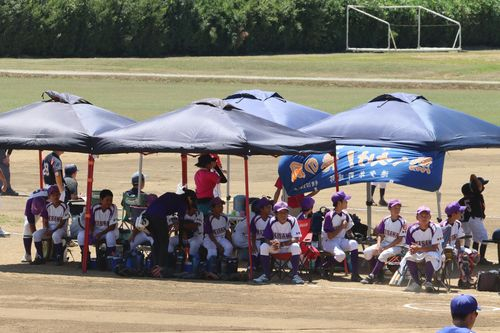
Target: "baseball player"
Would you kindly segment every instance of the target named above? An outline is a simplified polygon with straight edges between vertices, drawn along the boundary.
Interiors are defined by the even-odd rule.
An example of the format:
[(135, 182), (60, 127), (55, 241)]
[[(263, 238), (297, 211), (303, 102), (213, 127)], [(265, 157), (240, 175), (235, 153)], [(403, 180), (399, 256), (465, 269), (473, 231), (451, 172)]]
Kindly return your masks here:
[(462, 246), (460, 238), (464, 237), (465, 234), (462, 228), (462, 224), (459, 220), (466, 209), (466, 207), (461, 205), (457, 202), (452, 202), (445, 207), (445, 212), (448, 218), (440, 223), (440, 225), (444, 235), (449, 235), (444, 240), (443, 247), (446, 249), (452, 249), (454, 256), (458, 258), (458, 263), (460, 271), (459, 286), (461, 288), (469, 288), (473, 284), (472, 277), (472, 273), (477, 256), (477, 251)]
[[(144, 175), (139, 173), (140, 172), (135, 172), (131, 178), (132, 188), (129, 190), (124, 192), (122, 196), (121, 206), (123, 207), (124, 216), (123, 217), (123, 221), (131, 222), (133, 225), (136, 221), (130, 221), (131, 218), (130, 213), (130, 205), (145, 206), (147, 199), (147, 194), (141, 190), (145, 187), (145, 179)], [(137, 199), (139, 192), (141, 193), (141, 202), (138, 202)], [(141, 189), (139, 189), (139, 178), (141, 183)]]
[(315, 201), (312, 197), (303, 197), (300, 203), (301, 207), (301, 213), (297, 216), (297, 220), (307, 219), (312, 217)]
[(217, 196), (216, 198), (212, 199), (211, 206), (211, 213), (207, 218), (205, 225), (205, 235), (203, 245), (207, 250), (207, 267), (209, 272), (214, 273), (217, 254), (222, 253), (224, 257), (231, 257), (233, 250), (233, 245), (231, 241), (231, 232), (228, 217), (223, 214), (223, 206), (225, 202)]
[(418, 222), (409, 227), (406, 234), (406, 243), (409, 247), (409, 250), (403, 259), (409, 269), (413, 283), (408, 286), (405, 290), (418, 292), (422, 287), (418, 272), (417, 261), (425, 261), (425, 281), (423, 286), (427, 292), (433, 292), (434, 288), (432, 284), (433, 273), (441, 267), (441, 255), (440, 250), (443, 239), (441, 228), (436, 224), (431, 221), (431, 209), (425, 206), (420, 206), (417, 210), (416, 218)]
[(477, 177), (473, 173), (470, 177), (470, 187), (471, 191), (470, 204), (471, 211), (469, 221), (469, 226), (472, 233), (473, 241), (473, 249), (478, 250), (479, 248), (479, 254), (480, 258), (479, 263), (481, 265), (491, 265), (494, 264), (485, 258), (487, 244), (483, 242), (488, 239), (488, 234), (484, 224), (485, 214), (485, 202), (482, 194), (485, 188), (484, 186), (489, 182), (481, 177)]
[(33, 192), (29, 197), (26, 203), (25, 208), (25, 217), (23, 237), (23, 242), (25, 250), (25, 254), (21, 260), (21, 262), (31, 262), (32, 260), (31, 250), (33, 233), (36, 231), (36, 223), (38, 218), (41, 217), (42, 212), (46, 209), (47, 201), (47, 191), (42, 189)]
[(288, 205), (284, 202), (278, 202), (273, 207), (275, 214), (268, 223), (263, 234), (265, 240), (260, 247), (260, 260), (264, 273), (259, 277), (253, 280), (254, 282), (260, 284), (269, 282), (271, 275), (270, 259), (269, 255), (273, 253), (291, 253), (291, 257), (290, 261), (292, 265), (292, 282), (296, 284), (303, 284), (304, 282), (298, 274), (298, 269), (300, 258), (301, 250), (299, 242), (301, 235), (299, 225), (295, 217), (289, 215), (289, 210)]
[[(180, 238), (179, 235), (174, 236), (169, 238), (168, 252), (173, 253), (175, 248), (179, 243), (179, 239), (186, 239), (189, 245), (189, 255), (192, 257), (198, 257), (199, 249), (203, 242), (204, 228), (204, 218), (202, 213), (197, 210), (196, 206), (190, 206), (185, 214), (184, 221), (180, 227)], [(178, 227), (179, 225), (178, 221), (177, 223)]]
[(37, 252), (35, 259), (32, 263), (36, 265), (45, 263), (43, 257), (42, 239), (51, 237), (53, 242), (54, 248), (56, 255), (56, 265), (63, 265), (63, 250), (62, 239), (67, 235), (67, 221), (71, 215), (68, 206), (60, 200), (61, 194), (57, 185), (53, 185), (49, 187), (47, 191), (49, 203), (46, 205), (46, 209), (42, 211), (41, 215), (43, 219), (43, 228), (33, 233), (33, 238)]
[(270, 221), (272, 217), (272, 201), (266, 197), (262, 197), (255, 205), (255, 207), (259, 213), (255, 215), (252, 219), (250, 223), (250, 227), (252, 250), (252, 260), (254, 268), (257, 266), (258, 260), (258, 255), (260, 251), (260, 247), (263, 242), (265, 242), (264, 235), (264, 231)]
[(467, 208), (462, 215), (461, 220), (462, 223), (461, 226), (465, 234), (465, 235), (469, 237), (465, 239), (464, 244), (465, 247), (470, 248), (472, 235), (472, 232), (468, 223), (470, 218), (471, 210), (471, 206), (470, 204), (472, 196), (472, 191), (470, 187), (470, 182), (462, 185), (461, 191), (463, 196), (458, 202), (461, 206), (465, 206)]
[(45, 187), (46, 188), (52, 185), (57, 185), (58, 189), (61, 194), (61, 201), (65, 201), (66, 197), (64, 181), (63, 176), (63, 171), (62, 162), (60, 156), (65, 152), (61, 151), (53, 151), (44, 158), (42, 164), (42, 171)]
[(401, 253), (404, 238), (406, 230), (406, 220), (400, 215), (401, 207), (401, 202), (397, 199), (389, 200), (388, 207), (390, 212), (389, 216), (384, 217), (375, 230), (377, 234), (377, 244), (370, 246), (364, 250), (364, 256), (366, 260), (373, 264), (374, 263), (372, 271), (365, 279), (361, 280), (361, 283), (366, 284), (373, 284), (381, 271), (383, 267), (389, 258)]
[[(106, 245), (106, 256), (114, 256), (116, 249), (116, 241), (119, 235), (117, 213), (118, 209), (113, 203), (113, 194), (109, 189), (105, 189), (100, 192), (100, 203), (93, 206), (90, 219), (90, 233), (89, 231), (90, 239), (89, 244), (99, 244), (100, 241), (105, 241)], [(77, 237), (78, 243), (80, 245), (82, 256), (84, 252), (84, 246), (85, 230), (80, 230)]]
[(351, 196), (347, 195), (344, 191), (340, 191), (333, 194), (331, 198), (334, 208), (326, 214), (323, 226), (321, 243), (324, 251), (331, 253), (337, 262), (343, 262), (346, 256), (345, 252), (346, 250), (350, 251), (351, 265), (351, 281), (358, 282), (362, 280), (358, 273), (358, 258), (359, 254), (358, 249), (358, 243), (354, 240), (345, 238), (346, 235), (354, 225), (352, 219), (346, 210)]
[(136, 236), (140, 232), (146, 229), (153, 239), (152, 249), (153, 259), (153, 265), (158, 265), (162, 267), (166, 267), (168, 255), (169, 232), (169, 228), (167, 216), (177, 214), (181, 223), (183, 222), (187, 211), (191, 206), (196, 206), (196, 195), (194, 191), (187, 189), (183, 187), (178, 189), (177, 193), (167, 192), (165, 193), (152, 202), (137, 220), (133, 232)]
[(78, 183), (76, 179), (78, 169), (76, 165), (74, 164), (69, 164), (65, 166), (64, 171), (65, 176), (64, 178), (64, 182), (66, 186), (68, 194), (69, 194), (69, 200), (75, 200), (79, 199), (78, 194)]

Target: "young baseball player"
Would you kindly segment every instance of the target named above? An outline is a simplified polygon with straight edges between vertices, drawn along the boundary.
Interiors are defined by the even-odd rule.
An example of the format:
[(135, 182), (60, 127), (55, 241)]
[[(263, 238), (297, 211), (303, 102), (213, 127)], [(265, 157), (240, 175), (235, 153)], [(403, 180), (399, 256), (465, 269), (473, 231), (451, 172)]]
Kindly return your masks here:
[(471, 207), (470, 203), (472, 195), (472, 191), (468, 182), (462, 186), (461, 190), (463, 197), (458, 201), (461, 206), (465, 206), (466, 208), (460, 220), (463, 224), (461, 226), (464, 232), (467, 237), (464, 242), (464, 247), (470, 248), (472, 235), (472, 232), (469, 225), (469, 221), (471, 212)]
[[(113, 194), (109, 189), (105, 189), (100, 192), (100, 203), (93, 206), (92, 208), (90, 224), (90, 240), (89, 244), (97, 244), (102, 241), (105, 241), (106, 245), (106, 256), (114, 256), (116, 249), (116, 241), (119, 235), (118, 227), (117, 208), (113, 203)], [(84, 244), (85, 230), (80, 230), (77, 237), (83, 256), (84, 248)]]
[(469, 288), (473, 282), (472, 277), (472, 273), (477, 255), (477, 251), (463, 247), (460, 238), (465, 236), (464, 232), (462, 228), (462, 224), (459, 220), (467, 207), (461, 205), (457, 202), (452, 202), (444, 209), (447, 216), (447, 219), (441, 222), (440, 226), (443, 231), (443, 235), (449, 236), (444, 241), (443, 246), (445, 249), (450, 248), (453, 252), (454, 256), (458, 258), (458, 262), (460, 271), (459, 286), (461, 288)]
[(488, 239), (488, 234), (484, 224), (485, 214), (485, 203), (483, 195), (484, 187), (489, 181), (472, 174), (470, 177), (470, 186), (471, 192), (470, 205), (471, 209), (469, 222), (469, 226), (471, 230), (473, 239), (473, 248), (479, 251), (480, 258), (479, 263), (481, 265), (492, 265), (492, 263), (485, 258), (487, 244), (483, 242)]
[(301, 207), (301, 213), (297, 216), (297, 220), (307, 219), (312, 217), (315, 201), (312, 197), (303, 197), (300, 203)]
[(366, 284), (373, 284), (389, 258), (401, 253), (402, 249), (403, 241), (405, 234), (406, 222), (404, 218), (400, 216), (401, 206), (401, 202), (397, 199), (389, 200), (388, 207), (390, 212), (389, 216), (384, 217), (375, 230), (377, 234), (377, 244), (370, 246), (364, 250), (364, 256), (367, 261), (374, 262), (373, 268), (370, 274), (365, 279), (361, 280), (361, 283)]
[(233, 245), (231, 241), (231, 232), (228, 217), (223, 212), (225, 202), (217, 196), (216, 198), (212, 199), (211, 206), (211, 213), (207, 218), (205, 224), (205, 235), (203, 245), (207, 250), (207, 267), (208, 272), (214, 273), (215, 270), (217, 254), (220, 253), (225, 257), (231, 257), (233, 250)]
[[(197, 210), (196, 206), (190, 206), (185, 215), (183, 223), (180, 226), (181, 238), (186, 239), (189, 244), (189, 255), (192, 257), (198, 257), (199, 249), (203, 242), (204, 218), (202, 213)], [(179, 243), (179, 236), (177, 235), (169, 238), (168, 253), (173, 253), (175, 248)]]
[(272, 201), (265, 197), (262, 197), (256, 204), (256, 208), (259, 213), (252, 218), (250, 225), (251, 238), (252, 250), (252, 260), (254, 268), (258, 265), (258, 257), (260, 250), (260, 246), (264, 241), (265, 243), (264, 232), (272, 217)]
[(418, 221), (409, 227), (406, 234), (406, 243), (410, 249), (403, 259), (409, 270), (412, 278), (413, 284), (409, 285), (406, 291), (419, 291), (422, 287), (418, 272), (417, 262), (421, 261), (425, 261), (425, 282), (423, 286), (427, 292), (433, 292), (434, 288), (432, 284), (433, 273), (441, 267), (441, 256), (440, 249), (443, 239), (441, 229), (437, 224), (431, 222), (431, 209), (425, 206), (420, 206), (417, 210), (416, 217)]
[(345, 252), (346, 250), (350, 251), (351, 263), (352, 269), (351, 276), (351, 280), (355, 282), (361, 281), (361, 278), (358, 273), (358, 243), (354, 240), (350, 240), (345, 238), (346, 235), (354, 225), (354, 224), (350, 216), (347, 212), (348, 201), (352, 197), (341, 191), (333, 194), (331, 198), (334, 209), (328, 212), (325, 216), (322, 232), (322, 237), (321, 242), (323, 250), (332, 254), (334, 258), (337, 262), (343, 262), (346, 256)]
[(60, 200), (61, 194), (57, 185), (53, 185), (49, 187), (47, 191), (49, 203), (46, 205), (46, 209), (42, 211), (41, 215), (43, 219), (43, 228), (33, 233), (33, 238), (37, 252), (35, 260), (32, 263), (36, 265), (45, 263), (43, 257), (42, 239), (51, 237), (53, 242), (54, 248), (56, 255), (56, 265), (63, 265), (63, 250), (62, 239), (67, 235), (67, 221), (71, 215), (68, 206)]
[(32, 260), (31, 250), (33, 233), (36, 232), (36, 223), (38, 218), (41, 217), (42, 212), (46, 209), (47, 201), (47, 191), (42, 189), (33, 192), (29, 197), (26, 203), (25, 208), (25, 217), (23, 237), (23, 244), (25, 249), (25, 253), (20, 262), (31, 262)]
[(263, 235), (265, 240), (260, 247), (260, 260), (264, 273), (253, 281), (256, 283), (265, 283), (269, 282), (271, 275), (270, 259), (269, 255), (273, 253), (291, 253), (291, 257), (290, 261), (292, 265), (292, 282), (296, 284), (303, 284), (304, 282), (298, 274), (298, 269), (300, 258), (301, 250), (299, 242), (301, 235), (299, 225), (295, 217), (289, 215), (289, 210), (288, 205), (284, 202), (279, 202), (274, 205), (275, 216), (271, 218), (264, 231)]

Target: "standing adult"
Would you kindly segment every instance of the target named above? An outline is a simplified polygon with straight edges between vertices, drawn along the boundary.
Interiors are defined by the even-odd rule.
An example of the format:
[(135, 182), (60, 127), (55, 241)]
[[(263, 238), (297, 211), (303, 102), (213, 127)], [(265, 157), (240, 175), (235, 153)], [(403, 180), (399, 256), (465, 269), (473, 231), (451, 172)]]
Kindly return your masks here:
[(63, 169), (62, 162), (60, 156), (65, 152), (61, 151), (54, 151), (44, 157), (42, 164), (42, 171), (44, 182), (44, 188), (48, 188), (52, 185), (57, 185), (58, 189), (61, 194), (61, 201), (66, 201), (65, 189), (63, 175)]
[(0, 170), (3, 174), (5, 179), (3, 182), (1, 178), (0, 179), (0, 186), (1, 188), (4, 184), (4, 182), (7, 186), (7, 187), (6, 191), (1, 191), (0, 195), (9, 196), (18, 196), (19, 194), (15, 191), (12, 188), (10, 170), (10, 156), (12, 153), (12, 149), (7, 150), (3, 149), (0, 149)]
[(485, 214), (485, 203), (483, 195), (484, 187), (489, 181), (475, 175), (471, 173), (469, 185), (471, 190), (470, 203), (470, 210), (469, 227), (472, 232), (473, 244), (473, 249), (479, 250), (480, 259), (479, 262), (480, 265), (492, 265), (492, 263), (485, 258), (487, 244), (483, 242), (488, 239), (488, 234), (484, 224)]
[(65, 166), (64, 171), (65, 176), (64, 178), (64, 182), (68, 190), (69, 196), (68, 200), (75, 200), (79, 199), (78, 194), (78, 183), (76, 179), (78, 170), (76, 165), (74, 164), (69, 164)]
[[(1, 169), (0, 170), (0, 180), (2, 183), (2, 184), (0, 188), (0, 193), (5, 193), (6, 189), (7, 191), (8, 184), (6, 179)], [(10, 236), (10, 233), (2, 230), (1, 226), (0, 229), (0, 237), (6, 237)]]
[(200, 169), (195, 173), (194, 178), (195, 184), (198, 210), (204, 214), (207, 217), (210, 210), (212, 200), (214, 197), (214, 190), (219, 183), (226, 183), (227, 179), (221, 169), (217, 165), (217, 159), (209, 154), (203, 154), (198, 157), (198, 161), (195, 165)]
[(453, 326), (448, 326), (436, 332), (438, 333), (473, 333), (472, 328), (476, 320), (478, 315), (478, 311), (481, 311), (476, 299), (472, 295), (462, 294), (457, 296), (452, 299), (450, 304), (451, 314), (453, 322)]

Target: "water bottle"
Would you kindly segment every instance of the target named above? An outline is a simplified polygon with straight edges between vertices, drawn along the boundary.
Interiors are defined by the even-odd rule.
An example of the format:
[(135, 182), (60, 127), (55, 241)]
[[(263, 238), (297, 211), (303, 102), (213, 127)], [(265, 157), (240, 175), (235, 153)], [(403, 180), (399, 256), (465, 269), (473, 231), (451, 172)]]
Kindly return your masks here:
[(227, 274), (227, 260), (229, 260), (225, 257), (221, 259), (220, 272), (222, 274)]
[(142, 269), (144, 266), (144, 257), (143, 253), (139, 252), (138, 252), (135, 258), (135, 268), (138, 270)]
[(181, 273), (183, 270), (184, 256), (181, 250), (177, 252), (176, 263), (176, 271), (177, 273)]

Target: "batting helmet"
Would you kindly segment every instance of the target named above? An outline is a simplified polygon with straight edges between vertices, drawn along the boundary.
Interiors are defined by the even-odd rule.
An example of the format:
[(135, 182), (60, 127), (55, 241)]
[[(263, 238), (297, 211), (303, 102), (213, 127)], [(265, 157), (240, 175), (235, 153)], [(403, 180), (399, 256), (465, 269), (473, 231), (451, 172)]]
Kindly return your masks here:
[(137, 172), (133, 174), (131, 178), (132, 185), (138, 185), (139, 183), (139, 177), (141, 177), (141, 183), (144, 184), (145, 179), (144, 175), (139, 173), (140, 172)]

